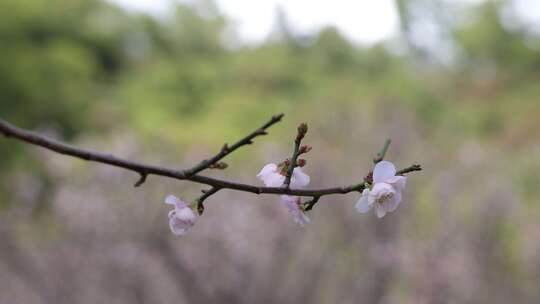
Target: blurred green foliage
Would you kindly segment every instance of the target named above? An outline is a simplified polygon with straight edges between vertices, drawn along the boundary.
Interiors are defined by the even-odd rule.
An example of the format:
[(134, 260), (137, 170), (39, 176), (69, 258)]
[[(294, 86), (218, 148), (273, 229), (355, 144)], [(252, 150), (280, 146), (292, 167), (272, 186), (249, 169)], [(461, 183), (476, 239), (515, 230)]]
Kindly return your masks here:
[[(413, 109), (431, 133), (444, 132), (461, 136), (521, 136), (540, 124), (533, 113), (539, 111), (537, 86), (540, 51), (531, 47), (539, 38), (530, 36), (524, 28), (505, 26), (501, 8), (509, 2), (490, 1), (468, 10), (464, 21), (450, 25), (451, 39), (459, 53), (451, 65), (428, 64), (421, 56), (422, 52), (395, 53), (383, 43), (368, 47), (353, 45), (334, 28), (329, 27), (310, 37), (297, 36), (288, 29), (286, 16), (280, 14), (274, 38), (257, 47), (228, 48), (223, 45), (223, 34), (229, 22), (209, 1), (203, 14), (200, 8), (178, 5), (166, 16), (158, 20), (148, 16), (130, 14), (119, 8), (101, 1), (32, 0), (28, 1), (4, 0), (0, 5), (0, 112), (5, 119), (28, 128), (51, 128), (68, 140), (82, 132), (99, 133), (117, 127), (130, 128), (145, 135), (185, 144), (197, 139), (211, 142), (224, 136), (232, 136), (263, 119), (269, 112), (288, 112), (308, 116), (310, 105), (323, 103), (343, 107), (362, 107), (381, 100), (406, 104)], [(10, 166), (26, 160), (18, 145), (0, 145), (2, 157), (0, 167)], [(412, 29), (407, 12), (428, 3), (417, 1), (399, 1), (404, 33)], [(216, 120), (231, 122), (217, 129), (213, 125)], [(414, 49), (414, 41), (407, 46)]]
[[(383, 43), (368, 47), (353, 45), (334, 28), (329, 27), (310, 37), (297, 36), (288, 29), (286, 17), (281, 13), (274, 38), (257, 47), (225, 48), (222, 34), (230, 22), (208, 1), (202, 14), (200, 8), (178, 5), (167, 16), (157, 19), (144, 15), (131, 14), (103, 1), (34, 0), (30, 1), (3, 0), (0, 6), (0, 112), (5, 119), (28, 128), (51, 128), (68, 140), (83, 132), (98, 133), (117, 127), (129, 128), (148, 136), (163, 138), (180, 144), (192, 142), (195, 136), (209, 141), (233, 135), (256, 123), (272, 112), (289, 112), (307, 116), (310, 105), (324, 103), (344, 107), (369, 107), (370, 103), (382, 101), (399, 102), (411, 107), (432, 135), (439, 132), (484, 138), (495, 136), (509, 140), (517, 136), (527, 136), (540, 125), (534, 114), (540, 110), (537, 100), (540, 59), (538, 40), (521, 26), (505, 26), (503, 10), (508, 1), (489, 1), (467, 10), (463, 21), (452, 24), (443, 23), (457, 52), (451, 65), (430, 64), (424, 52), (394, 52)], [(404, 33), (413, 29), (410, 11), (427, 5), (424, 0), (398, 1)], [(0, 145), (2, 168), (26, 159), (17, 145)], [(213, 123), (217, 120), (231, 122), (216, 130)], [(405, 44), (415, 50), (414, 40)]]
[[(369, 47), (359, 47), (352, 44), (334, 28), (328, 27), (312, 37), (297, 37), (291, 33), (282, 33), (261, 46), (231, 49), (223, 46), (222, 35), (228, 21), (211, 5), (203, 15), (195, 8), (179, 5), (167, 17), (157, 20), (147, 16), (129, 14), (114, 6), (98, 1), (23, 1), (5, 0), (1, 5), (0, 36), (2, 40), (0, 70), (1, 114), (12, 122), (31, 128), (50, 125), (69, 139), (83, 131), (102, 130), (120, 123), (152, 133), (188, 128), (197, 119), (199, 128), (204, 128), (206, 117), (214, 118), (213, 111), (220, 112), (225, 108), (240, 106), (240, 112), (256, 108), (263, 113), (288, 105), (291, 109), (307, 105), (318, 99), (327, 102), (349, 103), (359, 101), (367, 103), (376, 98), (404, 101), (412, 105), (430, 128), (450, 120), (464, 120), (456, 123), (467, 131), (499, 134), (506, 120), (507, 105), (514, 105), (507, 98), (515, 98), (511, 91), (515, 87), (522, 95), (536, 88), (523, 84), (536, 79), (540, 58), (538, 50), (530, 47), (532, 38), (519, 28), (504, 27), (500, 9), (504, 1), (490, 1), (469, 11), (468, 19), (452, 27), (452, 41), (460, 51), (458, 57), (450, 67), (415, 64), (410, 55), (397, 55), (381, 44)], [(401, 1), (401, 8), (414, 7), (417, 1)], [(247, 126), (260, 118), (241, 120)], [(281, 30), (288, 31), (284, 21)]]

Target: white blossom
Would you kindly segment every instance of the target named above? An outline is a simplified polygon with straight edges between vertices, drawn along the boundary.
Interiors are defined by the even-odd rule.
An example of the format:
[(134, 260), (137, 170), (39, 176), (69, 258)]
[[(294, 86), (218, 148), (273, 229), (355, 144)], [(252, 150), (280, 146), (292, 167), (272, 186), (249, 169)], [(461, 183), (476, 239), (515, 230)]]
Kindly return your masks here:
[(172, 195), (166, 196), (165, 203), (167, 204), (174, 205), (176, 209), (169, 211), (168, 215), (169, 221), (169, 225), (171, 230), (174, 234), (179, 236), (184, 235), (192, 228), (195, 223), (197, 219), (197, 215), (189, 205), (180, 199)]
[(402, 191), (404, 190), (406, 183), (406, 177), (400, 176), (396, 176), (396, 167), (390, 162), (386, 161), (382, 161), (377, 163), (373, 171), (373, 188), (364, 190), (361, 197), (356, 204), (357, 211), (364, 214), (374, 207), (378, 218), (382, 218), (387, 212), (392, 212), (396, 210), (402, 198)]
[[(265, 165), (257, 176), (266, 186), (271, 187), (279, 187), (283, 186), (285, 180), (285, 176), (280, 173), (280, 169), (274, 162), (269, 164)], [(290, 183), (290, 187), (295, 189), (299, 189), (304, 187), (308, 185), (310, 181), (310, 177), (302, 171), (300, 167), (294, 168)]]
[(288, 210), (293, 216), (294, 221), (300, 225), (300, 226), (304, 226), (306, 224), (310, 222), (310, 220), (301, 209), (301, 198), (296, 196), (282, 195), (281, 198), (281, 202), (286, 206)]
[[(267, 187), (280, 187), (284, 185), (285, 177), (281, 172), (279, 166), (273, 163), (265, 165), (257, 176)], [(295, 222), (302, 226), (311, 221), (304, 213), (301, 207), (301, 198), (296, 196), (282, 195), (281, 197), (281, 201), (292, 215)], [(310, 181), (310, 177), (302, 171), (300, 167), (296, 167), (292, 173), (290, 187), (296, 189), (300, 189), (308, 185)]]

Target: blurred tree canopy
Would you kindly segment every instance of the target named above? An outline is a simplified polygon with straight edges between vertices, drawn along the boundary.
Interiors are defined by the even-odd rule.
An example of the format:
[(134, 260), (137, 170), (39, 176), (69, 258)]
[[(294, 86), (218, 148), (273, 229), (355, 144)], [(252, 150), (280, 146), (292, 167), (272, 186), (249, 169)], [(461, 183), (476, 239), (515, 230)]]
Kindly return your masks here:
[[(441, 125), (465, 134), (487, 134), (507, 129), (507, 122), (516, 122), (507, 113), (513, 106), (512, 100), (519, 99), (525, 115), (539, 108), (532, 98), (539, 90), (533, 83), (538, 80), (540, 63), (539, 38), (531, 34), (511, 10), (510, 1), (487, 1), (474, 6), (463, 7), (446, 1), (396, 0), (401, 19), (402, 35), (391, 41), (370, 46), (353, 45), (336, 28), (328, 27), (311, 36), (300, 35), (289, 30), (286, 14), (278, 13), (276, 32), (262, 45), (249, 47), (231, 46), (224, 40), (234, 41), (230, 33), (231, 22), (208, 0), (192, 6), (179, 4), (161, 18), (129, 13), (111, 4), (96, 0), (31, 0), (26, 1), (4, 0), (0, 6), (0, 112), (3, 118), (31, 129), (52, 130), (68, 140), (83, 132), (99, 133), (118, 126), (138, 130), (142, 135), (164, 137), (182, 144), (193, 140), (193, 131), (212, 140), (237, 131), (260, 120), (263, 113), (298, 109), (314, 102), (329, 102), (347, 105), (362, 103), (366, 106), (381, 100), (396, 100), (412, 106), (432, 133)], [(27, 158), (18, 145), (0, 145), (2, 168), (24, 163)], [(416, 35), (428, 27), (436, 28), (434, 38), (419, 44)], [(211, 122), (217, 118), (238, 122), (215, 132)], [(427, 59), (450, 53), (443, 63)], [(510, 134), (524, 129), (513, 124)], [(237, 110), (224, 113), (225, 107)]]

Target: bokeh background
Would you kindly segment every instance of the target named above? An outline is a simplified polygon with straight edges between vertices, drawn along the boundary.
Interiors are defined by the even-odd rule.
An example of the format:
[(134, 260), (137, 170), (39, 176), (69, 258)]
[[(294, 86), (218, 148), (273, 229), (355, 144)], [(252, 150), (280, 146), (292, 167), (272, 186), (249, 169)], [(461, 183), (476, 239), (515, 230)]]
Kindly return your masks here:
[(394, 141), (386, 157), (401, 167), (420, 162), (425, 170), (411, 175), (399, 210), (379, 220), (373, 214), (361, 215), (353, 210), (358, 194), (325, 197), (309, 215), (313, 221), (305, 228), (297, 227), (277, 197), (222, 191), (208, 199), (205, 213), (188, 236), (178, 238), (170, 234), (164, 197), (171, 193), (190, 201), (198, 196), (202, 186), (152, 176), (141, 188), (132, 188), (138, 176), (129, 172), (62, 156), (0, 137), (0, 303), (492, 303), (540, 303), (540, 21), (524, 13), (539, 7), (537, 1), (483, 1), (397, 0), (392, 3), (399, 20), (397, 31), (379, 42), (354, 42), (333, 25), (309, 32), (297, 31), (286, 11), (277, 8), (272, 32), (258, 43), (242, 43), (233, 20), (211, 1), (175, 4), (156, 16), (98, 0), (1, 0), (0, 5), (0, 117), (15, 124), (81, 146), (148, 163), (183, 168), (213, 154), (225, 143), (240, 138), (278, 112), (287, 114), (283, 122), (271, 128), (270, 134), (227, 158), (230, 168), (209, 175), (257, 184), (255, 175), (264, 164), (289, 157), (297, 123), (308, 122), (310, 129), (304, 142), (313, 145), (305, 171), (311, 175), (313, 187), (346, 185), (360, 181), (371, 168), (373, 156), (388, 136)]

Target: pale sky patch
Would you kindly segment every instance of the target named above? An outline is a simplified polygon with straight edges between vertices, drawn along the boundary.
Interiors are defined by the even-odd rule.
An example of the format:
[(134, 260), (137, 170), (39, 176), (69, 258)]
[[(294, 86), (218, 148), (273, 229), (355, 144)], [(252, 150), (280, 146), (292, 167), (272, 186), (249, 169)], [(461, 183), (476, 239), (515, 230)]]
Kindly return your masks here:
[[(358, 0), (354, 1), (346, 0), (320, 1), (306, 0), (216, 0), (217, 5), (222, 12), (235, 23), (240, 40), (249, 43), (263, 42), (275, 26), (276, 11), (279, 7), (285, 12), (294, 31), (304, 34), (314, 33), (325, 26), (332, 25), (354, 42), (363, 43), (372, 43), (386, 39), (397, 31), (398, 23), (397, 13), (392, 0)], [(129, 10), (149, 13), (157, 16), (167, 12), (169, 6), (175, 0), (107, 0), (118, 4)], [(180, 2), (194, 2), (189, 0), (177, 1)]]
[[(215, 1), (221, 12), (233, 21), (237, 34), (242, 42), (252, 44), (264, 41), (275, 27), (276, 13), (278, 7), (286, 13), (290, 25), (295, 32), (302, 34), (308, 34), (315, 33), (323, 27), (330, 25), (334, 26), (353, 42), (367, 44), (375, 43), (389, 38), (398, 32), (398, 14), (394, 4), (394, 0), (328, 0), (324, 1), (304, 0), (217, 0)], [(197, 0), (107, 0), (118, 4), (129, 10), (148, 13), (157, 16), (167, 13), (171, 4), (175, 2), (192, 3)], [(533, 26), (540, 25), (540, 0), (513, 0), (514, 6), (519, 15)], [(484, 0), (451, 0), (457, 2), (477, 4)]]
[(284, 10), (293, 29), (300, 33), (313, 33), (325, 26), (331, 25), (336, 27), (352, 41), (364, 43), (372, 43), (385, 39), (397, 31), (398, 27), (398, 16), (392, 0), (359, 0), (355, 1), (345, 0), (322, 1), (304, 0), (260, 0), (256, 1), (234, 0), (218, 0), (218, 5), (223, 12), (238, 22), (238, 29), (241, 39), (250, 42), (261, 42), (271, 31), (275, 23), (276, 10), (278, 7)]

